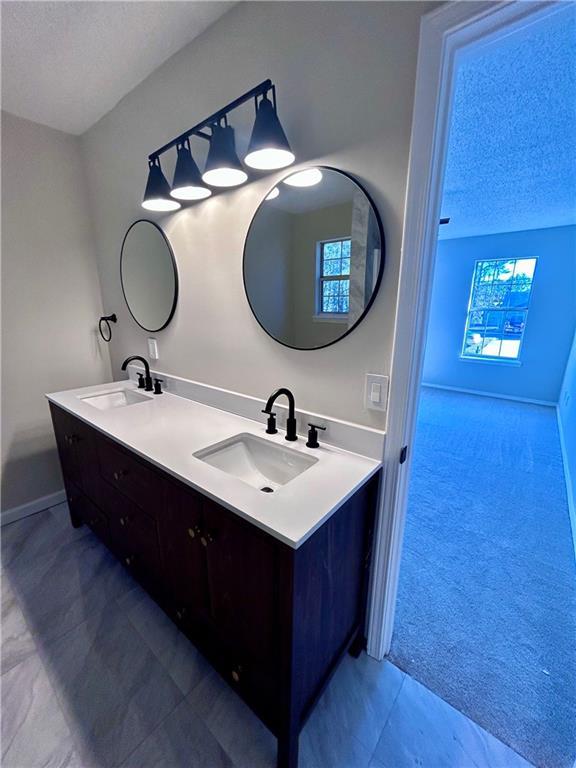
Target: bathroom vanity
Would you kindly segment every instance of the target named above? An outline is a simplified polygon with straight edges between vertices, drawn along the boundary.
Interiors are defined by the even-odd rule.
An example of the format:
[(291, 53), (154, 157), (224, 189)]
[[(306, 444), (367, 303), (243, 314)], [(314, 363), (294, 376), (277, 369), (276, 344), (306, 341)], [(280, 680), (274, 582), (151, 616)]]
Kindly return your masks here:
[[(379, 462), (329, 446), (309, 450), (301, 436), (295, 444), (287, 444), (282, 433), (268, 437), (259, 423), (166, 393), (159, 397), (142, 394), (131, 381), (48, 395), (73, 526), (88, 525), (151, 595), (277, 737), (279, 768), (297, 767), (299, 732), (344, 653), (359, 653), (364, 644), (364, 620), (372, 536), (379, 479)], [(266, 493), (209, 461), (222, 441), (225, 448), (233, 435), (244, 442), (242, 450), (269, 451), (295, 475)]]

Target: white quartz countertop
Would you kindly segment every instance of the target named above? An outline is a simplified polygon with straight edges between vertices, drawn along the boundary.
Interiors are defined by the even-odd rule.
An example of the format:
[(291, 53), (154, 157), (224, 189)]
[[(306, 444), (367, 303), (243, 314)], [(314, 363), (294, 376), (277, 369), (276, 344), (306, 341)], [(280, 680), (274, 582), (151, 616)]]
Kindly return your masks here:
[[(293, 548), (297, 548), (371, 476), (380, 468), (380, 462), (331, 446), (323, 445), (320, 432), (320, 449), (310, 449), (305, 446), (306, 438), (300, 436), (297, 442), (286, 442), (284, 430), (275, 435), (265, 434), (265, 416), (261, 423), (169, 393), (158, 396), (150, 394), (148, 401), (102, 411), (79, 398), (125, 389), (137, 389), (133, 381), (126, 380), (117, 382), (48, 394), (49, 401), (69, 412), (173, 476), (216, 501)], [(317, 459), (315, 464), (272, 494), (266, 494), (231, 475), (194, 457), (195, 452), (241, 433), (249, 433)]]

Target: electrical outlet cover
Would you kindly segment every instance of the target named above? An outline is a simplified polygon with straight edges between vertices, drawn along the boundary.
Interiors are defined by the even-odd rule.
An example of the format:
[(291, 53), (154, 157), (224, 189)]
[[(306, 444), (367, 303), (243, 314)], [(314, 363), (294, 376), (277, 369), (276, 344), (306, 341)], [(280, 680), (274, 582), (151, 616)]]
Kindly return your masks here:
[(365, 386), (364, 405), (366, 409), (385, 412), (387, 409), (388, 398), (389, 376), (378, 374), (366, 373)]

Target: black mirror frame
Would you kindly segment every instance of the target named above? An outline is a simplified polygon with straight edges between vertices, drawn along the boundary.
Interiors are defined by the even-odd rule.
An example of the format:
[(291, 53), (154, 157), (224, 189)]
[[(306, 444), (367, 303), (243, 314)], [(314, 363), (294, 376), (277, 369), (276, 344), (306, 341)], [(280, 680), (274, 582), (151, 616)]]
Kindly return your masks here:
[[(244, 292), (253, 315), (260, 326), (268, 336), (281, 345), (294, 350), (306, 352), (312, 352), (329, 347), (342, 340), (354, 331), (364, 319), (372, 306), (380, 288), (383, 276), (386, 254), (384, 230), (380, 214), (372, 198), (363, 185), (350, 173), (331, 166), (314, 165), (308, 167), (292, 170), (276, 182), (272, 188), (265, 195), (254, 213), (245, 238), (243, 253), (243, 276)], [(250, 301), (247, 289), (246, 278), (246, 247), (255, 218), (266, 201), (266, 196), (288, 176), (313, 168), (336, 172), (350, 179), (364, 194), (372, 207), (379, 231), (381, 243), (381, 252), (378, 276), (370, 299), (363, 312), (351, 328), (334, 340), (316, 347), (299, 347), (288, 344), (278, 339), (270, 333), (260, 321)]]
[[(122, 241), (120, 260), (120, 279), (124, 300), (131, 316), (138, 326), (149, 333), (156, 333), (166, 328), (171, 321), (174, 315), (178, 301), (179, 291), (179, 278), (177, 264), (172, 247), (163, 229), (155, 222), (148, 219), (138, 219), (129, 226)], [(122, 273), (122, 261), (124, 253), (124, 245), (129, 233), (134, 226), (143, 222), (153, 225), (161, 234), (167, 246), (171, 258), (175, 281), (173, 302), (167, 320), (161, 327), (154, 329), (147, 328), (140, 323), (133, 313), (127, 300)]]

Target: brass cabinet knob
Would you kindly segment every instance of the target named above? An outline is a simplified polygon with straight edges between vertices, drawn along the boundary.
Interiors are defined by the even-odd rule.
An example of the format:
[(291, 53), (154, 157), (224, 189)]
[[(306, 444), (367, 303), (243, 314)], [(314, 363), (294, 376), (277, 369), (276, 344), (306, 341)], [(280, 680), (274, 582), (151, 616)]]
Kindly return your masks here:
[(128, 556), (126, 557), (125, 557), (124, 561), (126, 565), (130, 566), (132, 565), (134, 561), (134, 557), (132, 556)]
[(176, 611), (176, 615), (179, 620), (181, 620), (184, 618), (186, 611), (185, 607)]
[(123, 470), (119, 470), (121, 471), (115, 471), (113, 474), (113, 478), (117, 481), (118, 481), (127, 473)]
[(128, 517), (120, 517), (119, 521), (121, 526), (124, 527), (128, 525), (129, 519)]
[(232, 670), (231, 676), (234, 682), (238, 683), (240, 680), (240, 674), (238, 670), (234, 669), (235, 670)]
[(187, 531), (188, 534), (191, 539), (194, 539), (196, 535), (196, 533), (193, 528), (188, 528)]

